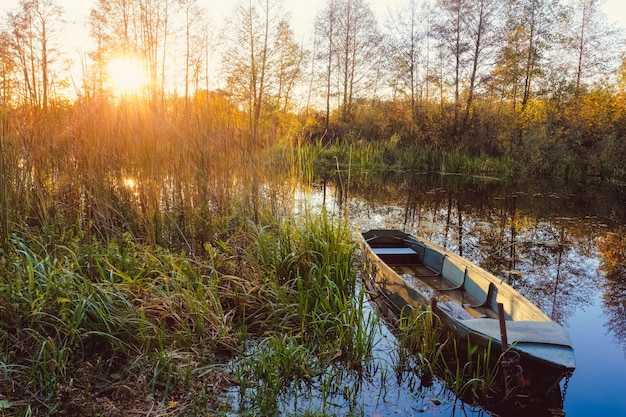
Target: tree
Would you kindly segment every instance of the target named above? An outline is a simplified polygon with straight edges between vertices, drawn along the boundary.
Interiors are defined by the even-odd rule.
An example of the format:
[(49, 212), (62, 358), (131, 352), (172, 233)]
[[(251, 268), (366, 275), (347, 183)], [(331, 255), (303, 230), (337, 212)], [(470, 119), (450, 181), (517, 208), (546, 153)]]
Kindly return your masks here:
[(552, 25), (559, 10), (558, 1), (554, 0), (509, 0), (505, 7), (504, 27), (501, 33), (500, 47), (497, 53), (496, 66), (493, 72), (495, 84), (504, 98), (508, 99), (515, 111), (520, 104), (522, 111), (526, 108), (533, 94), (536, 81), (548, 70), (546, 61), (553, 36)]
[(225, 55), (223, 64), (227, 71), (226, 77), (227, 87), (232, 96), (245, 108), (248, 119), (248, 132), (250, 140), (250, 151), (264, 145), (265, 136), (263, 131), (265, 119), (276, 109), (288, 107), (289, 99), (295, 80), (300, 75), (300, 49), (293, 40), (293, 32), (288, 24), (280, 3), (268, 0), (249, 0), (248, 4), (242, 4), (236, 11), (235, 22), (231, 24), (233, 37), (229, 41), (230, 46)]
[(467, 128), (478, 82), (479, 72), (485, 58), (487, 48), (494, 43), (493, 38), (496, 28), (495, 23), (499, 17), (498, 14), (498, 0), (476, 0), (470, 7), (469, 11), (465, 18), (470, 37), (470, 63), (469, 84), (467, 88), (465, 107), (463, 116), (460, 128), (459, 137), (463, 137)]
[[(328, 4), (317, 17), (317, 35), (322, 37), (321, 43), (326, 45), (319, 56), (325, 63), (326, 85), (327, 121), (330, 110), (330, 97), (336, 93), (340, 98), (340, 116), (342, 123), (350, 120), (355, 99), (361, 92), (376, 85), (377, 69), (380, 65), (382, 39), (374, 13), (368, 4), (363, 0), (329, 0)], [(337, 79), (337, 85), (334, 91), (330, 85), (333, 79)]]
[(172, 0), (139, 0), (139, 6), (140, 48), (142, 57), (147, 68), (150, 79), (151, 95), (152, 100), (157, 99), (157, 96), (164, 99), (165, 93), (167, 64), (170, 29), (170, 19), (172, 4)]
[(614, 39), (617, 31), (608, 24), (604, 15), (601, 10), (601, 0), (573, 0), (568, 15), (569, 27), (564, 29), (565, 47), (571, 54), (571, 60), (572, 64), (568, 71), (572, 76), (575, 87), (575, 94), (579, 95), (584, 86), (595, 80), (600, 80), (609, 76), (609, 63), (615, 62), (617, 56)]
[(445, 51), (443, 55), (449, 58), (452, 62), (450, 66), (452, 69), (452, 79), (451, 83), (454, 91), (452, 129), (453, 136), (458, 136), (460, 124), (459, 120), (461, 103), (460, 99), (462, 80), (462, 69), (467, 67), (467, 55), (470, 50), (470, 45), (467, 36), (466, 25), (464, 18), (469, 12), (469, 2), (466, 0), (438, 0), (437, 6), (440, 12), (440, 18), (435, 26), (434, 32), (441, 51)]
[(342, 103), (340, 112), (342, 121), (349, 121), (351, 116), (355, 97), (359, 92), (373, 85), (376, 75), (373, 70), (379, 66), (380, 48), (382, 40), (374, 13), (364, 0), (339, 0), (338, 7), (337, 57), (340, 80)]
[(12, 100), (12, 79), (15, 66), (15, 62), (11, 53), (10, 54), (11, 42), (11, 36), (9, 32), (5, 31), (0, 31), (0, 111), (9, 107), (9, 105)]
[(409, 99), (412, 119), (414, 125), (418, 124), (418, 98), (420, 98), (423, 79), (422, 73), (427, 73), (427, 69), (421, 69), (422, 53), (426, 36), (424, 21), (428, 22), (424, 9), (419, 10), (417, 0), (410, 0), (409, 3), (396, 9), (394, 13), (389, 16), (387, 23), (387, 41), (386, 48), (392, 58), (391, 62), (392, 84), (394, 91), (394, 97), (396, 92)]
[(105, 68), (108, 61), (114, 57), (138, 58), (144, 66), (149, 80), (149, 88), (151, 99), (156, 100), (158, 96), (163, 97), (165, 93), (169, 57), (168, 46), (170, 31), (170, 21), (173, 5), (172, 0), (98, 0), (90, 13), (89, 22), (90, 34), (96, 42), (96, 49), (91, 56), (95, 60), (100, 87), (102, 87), (102, 80), (106, 80)]
[(205, 10), (198, 5), (196, 0), (181, 0), (181, 6), (184, 19), (184, 25), (183, 29), (184, 37), (184, 59), (185, 63), (184, 70), (184, 96), (187, 103), (190, 96), (190, 89), (192, 84), (196, 93), (200, 88), (200, 77), (204, 63), (209, 52), (207, 38), (209, 37), (208, 28)]
[(8, 12), (8, 20), (11, 36), (11, 46), (23, 77), (23, 96), (25, 101), (34, 107), (41, 108), (46, 112), (50, 99), (50, 94), (54, 85), (55, 76), (59, 75), (59, 71), (55, 69), (54, 64), (58, 62), (61, 54), (58, 42), (58, 37), (63, 25), (63, 9), (52, 0), (20, 0), (17, 12)]
[(315, 22), (315, 40), (320, 39), (319, 43), (320, 47), (316, 55), (316, 59), (322, 62), (324, 66), (323, 76), (324, 82), (325, 112), (325, 128), (328, 132), (330, 121), (330, 104), (332, 92), (332, 77), (335, 71), (336, 62), (335, 61), (335, 34), (337, 31), (337, 7), (334, 0), (329, 0), (325, 8), (317, 14)]
[(296, 82), (300, 77), (302, 72), (302, 64), (306, 59), (306, 54), (293, 40), (294, 34), (288, 22), (284, 19), (279, 22), (277, 29), (277, 35), (274, 41), (274, 48), (276, 51), (274, 65), (276, 69), (275, 73), (272, 77), (274, 83), (276, 87), (274, 94), (275, 94), (276, 106), (279, 111), (285, 113), (289, 110), (291, 103), (292, 95)]
[(88, 21), (90, 35), (96, 44), (96, 49), (90, 55), (96, 64), (96, 76), (98, 93), (104, 93), (104, 85), (107, 79), (106, 65), (114, 56), (131, 57), (140, 56), (140, 48), (139, 39), (137, 9), (131, 0), (97, 0), (96, 5), (91, 9)]

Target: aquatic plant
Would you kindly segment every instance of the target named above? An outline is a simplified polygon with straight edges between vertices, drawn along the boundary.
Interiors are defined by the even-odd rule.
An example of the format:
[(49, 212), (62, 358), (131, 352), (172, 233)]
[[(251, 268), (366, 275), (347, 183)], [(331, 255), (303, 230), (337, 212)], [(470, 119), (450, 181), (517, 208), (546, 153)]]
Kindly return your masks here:
[(433, 378), (438, 378), (449, 389), (465, 401), (471, 402), (484, 400), (489, 390), (493, 388), (498, 382), (499, 370), (499, 363), (492, 360), (491, 342), (486, 349), (480, 349), (468, 339), (464, 341), (455, 338), (454, 334), (443, 330), (440, 320), (430, 307), (416, 309), (405, 308), (396, 325), (396, 332), (399, 343), (399, 361), (398, 366), (411, 367), (406, 365), (414, 362), (413, 371), (417, 373), (423, 386), (431, 386)]

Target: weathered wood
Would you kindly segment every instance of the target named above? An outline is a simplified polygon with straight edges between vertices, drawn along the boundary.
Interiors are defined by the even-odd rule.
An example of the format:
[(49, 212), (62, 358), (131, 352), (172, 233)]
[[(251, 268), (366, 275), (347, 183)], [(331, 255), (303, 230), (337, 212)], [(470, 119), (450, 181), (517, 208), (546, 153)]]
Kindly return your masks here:
[[(556, 387), (561, 379), (575, 368), (575, 358), (568, 332), (561, 326), (553, 321), (537, 307), (500, 279), (462, 257), (435, 244), (399, 231), (380, 229), (360, 234), (360, 242), (365, 262), (376, 266), (371, 278), (399, 312), (406, 306), (417, 308), (430, 305), (445, 326), (452, 330), (459, 338), (468, 339), (486, 349), (493, 343), (501, 345), (502, 351), (515, 351), (523, 362), (524, 374), (529, 369), (535, 369), (533, 383), (538, 391), (547, 392)], [(400, 253), (411, 253), (410, 259)], [(408, 250), (398, 250), (403, 244)]]
[(498, 303), (498, 313), (500, 330), (501, 340), (502, 352), (508, 351), (508, 342), (506, 324), (505, 316), (504, 307), (503, 303)]

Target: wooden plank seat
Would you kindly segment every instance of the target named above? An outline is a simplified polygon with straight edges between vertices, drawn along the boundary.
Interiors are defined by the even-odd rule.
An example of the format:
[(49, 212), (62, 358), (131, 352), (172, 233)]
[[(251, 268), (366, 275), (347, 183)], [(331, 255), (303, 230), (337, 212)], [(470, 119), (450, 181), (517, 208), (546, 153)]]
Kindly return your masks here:
[(473, 302), (463, 304), (464, 309), (477, 318), (497, 318), (497, 288), (494, 283), (488, 283), (487, 291), (482, 300), (477, 298), (479, 301), (475, 303)]
[(391, 265), (394, 264), (419, 264), (420, 260), (417, 253), (413, 249), (409, 247), (404, 246), (402, 247), (378, 247), (372, 248), (373, 253), (380, 257), (384, 262)]
[(417, 255), (416, 251), (409, 247), (379, 247), (375, 248), (372, 248), (372, 251), (379, 256), (383, 255)]

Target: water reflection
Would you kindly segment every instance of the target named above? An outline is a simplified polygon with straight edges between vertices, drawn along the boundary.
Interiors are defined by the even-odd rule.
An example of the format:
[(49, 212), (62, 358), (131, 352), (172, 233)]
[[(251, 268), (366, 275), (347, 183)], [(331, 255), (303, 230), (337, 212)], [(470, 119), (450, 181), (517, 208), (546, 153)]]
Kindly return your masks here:
[(605, 272), (606, 279), (603, 286), (604, 294), (604, 302), (608, 319), (606, 326), (613, 335), (626, 354), (626, 232), (622, 227), (615, 233), (611, 233), (598, 242), (601, 258), (601, 269)]
[[(623, 375), (626, 371), (626, 361), (603, 362), (603, 352), (614, 351), (613, 344), (618, 344), (626, 356), (626, 220), (626, 189), (622, 187), (570, 185), (561, 188), (551, 184), (533, 184), (515, 185), (488, 178), (476, 178), (448, 175), (424, 175), (412, 173), (367, 173), (361, 176), (352, 175), (353, 181), (339, 193), (333, 181), (328, 182), (327, 207), (349, 215), (350, 223), (361, 231), (373, 228), (398, 228), (424, 237), (463, 255), (508, 282), (553, 318), (570, 329), (581, 345), (577, 357), (579, 372), (574, 374), (570, 390), (573, 408), (565, 407), (568, 416), (584, 415), (589, 410), (607, 410), (615, 416), (625, 411), (621, 403), (623, 383), (609, 375)], [(598, 299), (603, 299), (603, 316), (594, 316)], [(601, 323), (610, 337), (602, 337), (593, 332)], [(594, 374), (593, 369), (612, 369), (610, 374)], [(594, 333), (594, 341), (587, 341), (584, 335)], [(593, 355), (588, 347), (585, 343), (593, 343)], [(602, 395), (589, 393), (600, 390)]]
[[(573, 195), (564, 193), (544, 195), (531, 189), (513, 190), (511, 186), (492, 179), (480, 179), (457, 176), (433, 176), (409, 174), (405, 178), (389, 175), (378, 177), (370, 175), (361, 178), (350, 185), (351, 195), (349, 210), (352, 221), (364, 230), (373, 227), (396, 227), (421, 235), (470, 259), (505, 280), (537, 305), (554, 320), (565, 325), (575, 310), (591, 303), (591, 298), (602, 279), (597, 272), (596, 242), (606, 229), (598, 227), (598, 220), (589, 218), (586, 211), (576, 212), (577, 208), (563, 201), (578, 201)], [(338, 200), (340, 207), (345, 199), (345, 193), (340, 193)]]

